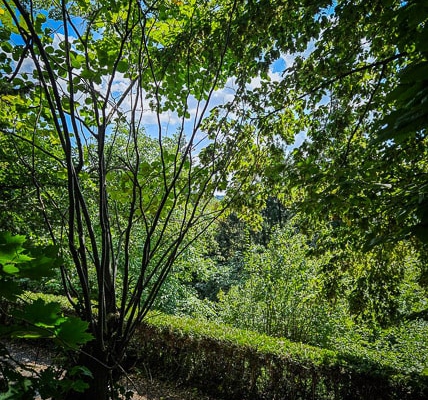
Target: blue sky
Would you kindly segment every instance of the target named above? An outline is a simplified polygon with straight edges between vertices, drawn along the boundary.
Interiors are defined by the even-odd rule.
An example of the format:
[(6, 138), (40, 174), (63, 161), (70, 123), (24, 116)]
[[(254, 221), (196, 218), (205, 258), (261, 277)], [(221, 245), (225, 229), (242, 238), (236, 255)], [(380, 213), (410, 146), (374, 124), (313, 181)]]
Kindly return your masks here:
[(273, 73), (282, 73), (285, 69), (287, 66), (285, 60), (281, 57), (272, 64), (271, 69)]

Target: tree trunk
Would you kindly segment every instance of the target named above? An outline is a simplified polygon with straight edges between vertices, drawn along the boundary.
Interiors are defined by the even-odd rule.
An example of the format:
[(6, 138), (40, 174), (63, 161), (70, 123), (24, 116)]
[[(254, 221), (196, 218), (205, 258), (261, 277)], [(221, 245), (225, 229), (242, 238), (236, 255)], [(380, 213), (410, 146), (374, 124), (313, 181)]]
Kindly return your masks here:
[(82, 394), (73, 390), (72, 390), (63, 398), (66, 400), (107, 400), (111, 398), (112, 370), (107, 367), (107, 359), (106, 355), (96, 351), (98, 357), (94, 356), (94, 358), (82, 353), (78, 361), (77, 365), (87, 367), (91, 372), (93, 377), (81, 377), (89, 386)]

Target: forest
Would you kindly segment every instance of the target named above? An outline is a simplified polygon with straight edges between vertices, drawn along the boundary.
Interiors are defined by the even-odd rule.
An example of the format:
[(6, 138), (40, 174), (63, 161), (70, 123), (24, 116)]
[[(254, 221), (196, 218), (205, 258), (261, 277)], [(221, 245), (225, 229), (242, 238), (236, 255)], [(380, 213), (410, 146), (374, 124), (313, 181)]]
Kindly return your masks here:
[[(428, 152), (426, 132), (428, 121), (428, 2), (420, 0), (0, 0), (0, 399), (132, 399), (119, 383), (133, 361), (136, 337), (143, 357), (160, 365), (180, 365), (188, 378), (198, 362), (207, 367), (214, 347), (226, 358), (203, 376), (202, 386), (216, 386), (224, 399), (331, 399), (354, 398), (423, 399), (428, 393)], [(6, 344), (23, 341), (49, 343), (64, 356), (29, 379), (14, 361)], [(354, 385), (375, 381), (386, 378), (384, 396), (353, 391)], [(246, 395), (224, 391), (242, 384), (250, 386)], [(236, 373), (257, 364), (257, 373)], [(170, 339), (177, 323), (183, 333)], [(290, 361), (291, 354), (301, 361), (300, 369)], [(290, 388), (298, 381), (311, 390)], [(276, 362), (287, 371), (275, 375)], [(257, 363), (249, 348), (258, 348)], [(243, 382), (225, 383), (234, 375)], [(188, 360), (193, 350), (201, 360)], [(230, 353), (237, 361), (225, 361)], [(215, 368), (223, 378), (214, 378)]]

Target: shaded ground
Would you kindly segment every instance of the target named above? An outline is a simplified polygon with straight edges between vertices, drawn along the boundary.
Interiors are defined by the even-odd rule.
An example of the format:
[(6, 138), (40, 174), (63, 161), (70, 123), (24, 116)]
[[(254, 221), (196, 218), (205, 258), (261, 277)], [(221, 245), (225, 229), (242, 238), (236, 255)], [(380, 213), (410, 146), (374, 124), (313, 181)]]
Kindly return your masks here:
[[(127, 377), (122, 382), (125, 388), (134, 392), (133, 400), (217, 400), (209, 396), (200, 393), (197, 389), (186, 387), (175, 382), (165, 381), (152, 377), (149, 370), (143, 370), (139, 371), (134, 371)], [(12, 357), (20, 363), (37, 371), (39, 371), (49, 366), (54, 355), (49, 347), (36, 345), (29, 342), (23, 342), (15, 343), (9, 342), (6, 345)], [(25, 371), (27, 375), (31, 372)]]
[(215, 400), (215, 399), (200, 393), (197, 389), (180, 386), (173, 382), (167, 382), (153, 378), (149, 378), (144, 374), (143, 373), (136, 375), (132, 375), (133, 385), (128, 388), (137, 387), (137, 389), (132, 399), (135, 400)]

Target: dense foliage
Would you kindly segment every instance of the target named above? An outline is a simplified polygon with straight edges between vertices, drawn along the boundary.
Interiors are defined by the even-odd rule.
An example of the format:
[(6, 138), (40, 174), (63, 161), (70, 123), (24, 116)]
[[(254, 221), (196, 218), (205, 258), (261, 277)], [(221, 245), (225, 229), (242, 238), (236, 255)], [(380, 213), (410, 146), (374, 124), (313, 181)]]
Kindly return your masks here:
[[(428, 184), (427, 144), (428, 6), (424, 0), (336, 0), (252, 0), (158, 1), (108, 0), (42, 1), (1, 0), (0, 9), (0, 233), (0, 256), (1, 317), (14, 322), (0, 334), (47, 336), (78, 352), (71, 359), (85, 373), (75, 386), (64, 381), (63, 390), (69, 398), (114, 398), (116, 378), (122, 373), (134, 333), (152, 307), (169, 313), (214, 319), (259, 332), (334, 349), (347, 349), (358, 357), (375, 348), (403, 350), (404, 356), (391, 358), (402, 370), (416, 348), (422, 355), (426, 349), (428, 262), (427, 208)], [(57, 304), (26, 297), (24, 289), (66, 295), (75, 316), (65, 317)], [(415, 374), (426, 374), (427, 362), (419, 357)], [(71, 323), (80, 327), (76, 336), (68, 334)]]
[[(401, 368), (395, 364), (395, 358), (379, 358), (377, 353), (368, 351), (361, 354), (327, 350), (289, 341), (283, 338), (276, 339), (265, 335), (211, 323), (202, 323), (192, 319), (171, 317), (157, 314), (151, 315), (139, 330), (136, 336), (136, 347), (141, 360), (162, 376), (187, 381), (207, 392), (225, 398), (260, 399), (346, 399), (424, 399), (427, 394), (427, 377), (409, 374), (403, 376)], [(387, 351), (381, 355), (388, 355)], [(413, 364), (408, 371), (412, 371)]]

